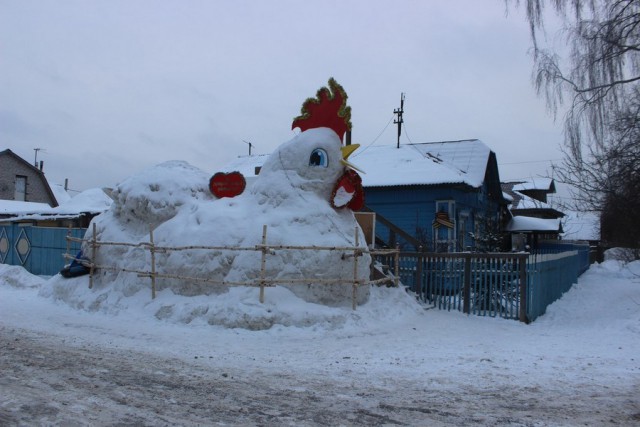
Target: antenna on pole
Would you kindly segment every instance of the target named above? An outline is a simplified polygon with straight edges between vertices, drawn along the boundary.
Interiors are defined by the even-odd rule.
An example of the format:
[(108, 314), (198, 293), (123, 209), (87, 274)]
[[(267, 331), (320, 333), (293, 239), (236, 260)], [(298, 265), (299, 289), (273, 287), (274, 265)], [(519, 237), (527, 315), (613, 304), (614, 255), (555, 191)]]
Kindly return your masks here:
[(37, 159), (38, 153), (38, 151), (42, 150), (42, 148), (34, 148), (35, 154), (34, 163), (34, 165), (37, 169), (38, 165)]
[(404, 112), (403, 108), (405, 96), (404, 93), (401, 93), (401, 99), (400, 108), (398, 109), (394, 109), (394, 114), (398, 115), (396, 120), (394, 120), (394, 124), (398, 124), (397, 141), (397, 147), (398, 149), (400, 145), (401, 127), (402, 129), (403, 119), (403, 112)]
[(243, 141), (243, 142), (249, 145), (249, 156), (251, 156), (251, 152), (253, 144), (251, 142), (244, 140)]

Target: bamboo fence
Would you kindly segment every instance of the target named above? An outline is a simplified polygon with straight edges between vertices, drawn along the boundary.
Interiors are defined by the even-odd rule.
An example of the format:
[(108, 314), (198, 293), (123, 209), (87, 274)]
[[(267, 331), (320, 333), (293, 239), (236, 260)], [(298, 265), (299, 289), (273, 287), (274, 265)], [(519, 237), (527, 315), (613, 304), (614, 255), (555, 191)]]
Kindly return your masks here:
[[(63, 256), (67, 259), (75, 259), (69, 252), (70, 242), (77, 242), (89, 245), (91, 252), (91, 259), (76, 260), (89, 269), (89, 289), (93, 287), (94, 276), (97, 269), (109, 271), (133, 273), (140, 277), (149, 277), (151, 282), (151, 295), (154, 300), (156, 296), (156, 282), (158, 278), (184, 280), (229, 286), (247, 286), (260, 288), (259, 301), (264, 304), (264, 297), (265, 287), (271, 287), (281, 284), (352, 284), (352, 307), (355, 311), (357, 304), (357, 290), (359, 286), (391, 283), (397, 288), (399, 280), (398, 261), (400, 249), (385, 249), (375, 250), (359, 248), (359, 228), (355, 227), (355, 246), (307, 246), (285, 245), (269, 245), (267, 239), (267, 226), (263, 225), (261, 244), (246, 247), (232, 246), (206, 246), (198, 245), (169, 247), (156, 245), (154, 241), (153, 230), (150, 226), (149, 242), (131, 243), (123, 242), (101, 241), (97, 239), (96, 225), (94, 222), (90, 239), (79, 239), (67, 234), (67, 253)], [(204, 277), (193, 277), (159, 272), (155, 254), (186, 250), (235, 251), (257, 251), (261, 253), (259, 278), (241, 282), (211, 279)], [(291, 278), (287, 279), (267, 277), (267, 263), (269, 255), (275, 255), (277, 251), (289, 251), (287, 250), (316, 251), (342, 251), (342, 259), (353, 258), (353, 277), (333, 279), (305, 278)], [(148, 270), (136, 270), (95, 263), (97, 252), (100, 246), (118, 246), (138, 248), (150, 251), (150, 265)], [(372, 258), (378, 255), (395, 256), (395, 270), (393, 275), (373, 280), (363, 280), (358, 278), (358, 269), (359, 257), (366, 253), (370, 254)]]

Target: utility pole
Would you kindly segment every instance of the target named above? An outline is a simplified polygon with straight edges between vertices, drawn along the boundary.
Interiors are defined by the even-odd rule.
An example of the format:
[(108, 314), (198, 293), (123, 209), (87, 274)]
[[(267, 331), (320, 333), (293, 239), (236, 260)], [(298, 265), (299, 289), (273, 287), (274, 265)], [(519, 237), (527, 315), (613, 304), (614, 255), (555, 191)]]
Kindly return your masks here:
[(244, 140), (242, 141), (249, 145), (249, 156), (251, 156), (251, 152), (253, 144), (251, 142)]
[(403, 119), (403, 115), (404, 109), (403, 111), (404, 100), (405, 98), (404, 93), (401, 93), (401, 104), (399, 109), (394, 109), (394, 114), (396, 114), (398, 119), (394, 120), (394, 124), (398, 125), (397, 134), (397, 147), (398, 149), (400, 145), (401, 127), (402, 129)]

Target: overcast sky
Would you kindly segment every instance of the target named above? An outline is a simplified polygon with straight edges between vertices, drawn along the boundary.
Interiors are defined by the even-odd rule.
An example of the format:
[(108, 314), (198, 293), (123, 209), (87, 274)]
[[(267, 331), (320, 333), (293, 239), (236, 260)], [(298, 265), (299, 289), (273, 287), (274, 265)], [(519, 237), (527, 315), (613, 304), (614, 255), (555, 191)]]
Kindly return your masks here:
[(0, 0), (0, 150), (8, 148), (32, 163), (35, 148), (42, 148), (38, 156), (50, 181), (62, 184), (67, 177), (73, 190), (110, 186), (147, 167), (169, 160), (184, 160), (212, 174), (233, 158), (248, 153), (247, 140), (254, 144), (254, 153), (267, 153), (292, 137), (291, 123), (303, 103), (333, 76), (346, 90), (352, 110), (353, 143), (396, 144), (396, 129), (392, 122), (394, 109), (399, 107), (401, 91), (406, 94), (402, 143), (479, 138), (497, 154), (502, 180), (526, 178), (550, 174), (550, 160), (560, 159), (561, 125), (546, 113), (544, 100), (536, 96), (532, 86), (529, 30), (522, 9), (505, 14), (504, 0), (352, 1), (193, 1), (144, 0), (102, 1)]

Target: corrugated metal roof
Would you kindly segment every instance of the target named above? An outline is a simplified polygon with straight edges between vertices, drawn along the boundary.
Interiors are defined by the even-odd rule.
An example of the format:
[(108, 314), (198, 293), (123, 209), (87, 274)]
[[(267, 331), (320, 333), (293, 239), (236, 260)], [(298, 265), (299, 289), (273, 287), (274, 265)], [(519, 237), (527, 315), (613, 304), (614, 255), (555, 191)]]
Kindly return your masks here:
[(350, 161), (367, 173), (362, 176), (364, 186), (432, 185), (461, 183), (476, 188), (480, 187), (483, 183), (491, 149), (479, 140), (470, 140), (435, 142), (431, 143), (405, 144), (398, 148), (394, 145), (390, 146), (373, 146), (359, 149), (350, 157)]

